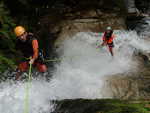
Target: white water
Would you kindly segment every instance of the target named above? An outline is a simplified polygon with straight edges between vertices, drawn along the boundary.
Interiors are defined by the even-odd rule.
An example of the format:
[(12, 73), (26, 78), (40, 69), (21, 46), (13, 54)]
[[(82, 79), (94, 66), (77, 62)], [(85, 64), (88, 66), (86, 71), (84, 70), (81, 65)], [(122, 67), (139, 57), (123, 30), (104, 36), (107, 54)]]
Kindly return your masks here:
[[(49, 111), (53, 110), (54, 106), (49, 100), (57, 99), (58, 100), (64, 99), (87, 98), (91, 98), (89, 99), (98, 98), (111, 98), (110, 93), (112, 92), (105, 92), (104, 86), (105, 80), (107, 77), (115, 74), (119, 74), (132, 71), (132, 70), (136, 69), (136, 62), (132, 59), (133, 53), (135, 49), (146, 51), (150, 50), (150, 42), (147, 42), (139, 38), (135, 32), (128, 32), (122, 31), (124, 32), (116, 32), (116, 38), (114, 42), (115, 44), (115, 48), (114, 50), (115, 56), (113, 59), (110, 55), (106, 47), (98, 49), (97, 50), (95, 45), (101, 42), (100, 38), (101, 34), (93, 33), (79, 33), (72, 38), (66, 40), (62, 46), (58, 50), (59, 53), (62, 60), (60, 64), (56, 64), (56, 69), (50, 82), (47, 82), (43, 80), (33, 80), (30, 90), (29, 97), (29, 105), (30, 113), (49, 113)], [(0, 84), (0, 113), (23, 113), (24, 111), (25, 94), (26, 94), (25, 88), (25, 84), (21, 82), (15, 84), (7, 82)]]
[[(150, 17), (146, 17), (142, 19), (145, 22), (145, 24), (141, 25), (141, 28), (140, 28), (142, 32), (140, 33), (140, 35), (144, 36), (144, 37), (146, 36), (147, 37), (147, 36), (150, 36), (150, 32), (149, 32), (150, 31)], [(142, 29), (141, 28), (142, 28)]]

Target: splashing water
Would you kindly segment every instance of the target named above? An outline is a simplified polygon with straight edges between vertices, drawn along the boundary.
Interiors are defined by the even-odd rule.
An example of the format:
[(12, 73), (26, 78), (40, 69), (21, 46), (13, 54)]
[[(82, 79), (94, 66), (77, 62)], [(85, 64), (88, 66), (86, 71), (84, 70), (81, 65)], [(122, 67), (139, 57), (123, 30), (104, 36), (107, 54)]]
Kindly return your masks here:
[(145, 23), (141, 25), (142, 29), (140, 28), (139, 27), (140, 33), (140, 35), (144, 37), (149, 37), (150, 35), (150, 31), (149, 33), (150, 29), (150, 17), (145, 17), (142, 19)]
[[(143, 51), (150, 51), (150, 46), (149, 42), (139, 38), (136, 33), (132, 31), (128, 32), (124, 31), (115, 31), (116, 38), (114, 41), (115, 45), (114, 52), (115, 56), (116, 57), (112, 58), (109, 52), (107, 47), (100, 48), (96, 48), (96, 45), (101, 43), (100, 36), (101, 38), (102, 34), (94, 33), (89, 33), (91, 32), (86, 33), (82, 32), (75, 35), (74, 37), (64, 41), (62, 45), (58, 50), (61, 60), (60, 64), (56, 64), (56, 68), (50, 82), (47, 82), (43, 80), (33, 80), (31, 86), (29, 96), (29, 107), (30, 113), (48, 113), (53, 110), (55, 105), (54, 105), (49, 101), (55, 99), (59, 100), (64, 99), (87, 98), (91, 99), (98, 98), (110, 98), (112, 97), (108, 94), (112, 92), (105, 92), (103, 86), (107, 77), (115, 74), (119, 74), (131, 71), (136, 68), (136, 62), (132, 59), (133, 55), (135, 49)], [(9, 82), (0, 83), (0, 113), (23, 113), (24, 109), (25, 86), (24, 82), (11, 83)]]

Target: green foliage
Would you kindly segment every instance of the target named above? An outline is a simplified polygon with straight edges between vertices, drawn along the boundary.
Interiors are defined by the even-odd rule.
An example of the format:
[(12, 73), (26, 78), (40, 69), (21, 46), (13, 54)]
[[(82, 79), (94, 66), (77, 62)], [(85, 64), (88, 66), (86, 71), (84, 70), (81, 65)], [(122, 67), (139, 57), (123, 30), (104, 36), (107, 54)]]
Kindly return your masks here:
[(11, 59), (13, 59), (12, 56), (13, 58), (12, 54), (11, 56), (12, 52), (14, 52), (15, 44), (14, 45), (15, 40), (15, 36), (13, 32), (13, 27), (14, 29), (15, 25), (13, 21), (13, 20), (9, 14), (9, 13), (8, 9), (7, 9), (2, 1), (0, 1), (0, 25), (1, 23), (0, 30), (0, 72), (1, 72), (8, 68), (9, 66), (10, 68), (14, 67), (14, 60)]
[(0, 29), (0, 40), (1, 38), (0, 45), (1, 45), (0, 49), (6, 49), (7, 47), (7, 50), (12, 50), (14, 48), (14, 44), (15, 36), (13, 32), (13, 29), (15, 25), (12, 19), (9, 15), (9, 12), (2, 1), (0, 3), (0, 21), (2, 25), (2, 27)]
[(0, 54), (0, 72), (2, 72), (9, 68), (15, 68), (15, 64), (14, 61), (8, 58), (7, 58)]

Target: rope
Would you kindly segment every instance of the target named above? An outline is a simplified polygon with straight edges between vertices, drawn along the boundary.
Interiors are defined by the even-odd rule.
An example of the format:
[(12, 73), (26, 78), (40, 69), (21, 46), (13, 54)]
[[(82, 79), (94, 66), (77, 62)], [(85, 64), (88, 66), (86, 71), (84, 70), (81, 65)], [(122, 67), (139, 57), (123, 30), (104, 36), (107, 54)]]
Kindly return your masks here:
[(46, 62), (50, 62), (61, 61), (61, 59), (51, 59), (45, 60), (47, 59), (43, 60)]
[[(59, 59), (54, 58), (56, 59), (45, 59), (44, 62), (52, 62), (61, 61), (62, 59), (57, 58)], [(24, 59), (29, 60), (31, 58), (26, 58)]]
[(32, 79), (31, 74), (32, 69), (32, 65), (31, 63), (29, 67), (28, 80), (26, 84), (25, 95), (24, 108), (24, 113), (29, 113), (29, 90), (31, 86), (31, 77)]

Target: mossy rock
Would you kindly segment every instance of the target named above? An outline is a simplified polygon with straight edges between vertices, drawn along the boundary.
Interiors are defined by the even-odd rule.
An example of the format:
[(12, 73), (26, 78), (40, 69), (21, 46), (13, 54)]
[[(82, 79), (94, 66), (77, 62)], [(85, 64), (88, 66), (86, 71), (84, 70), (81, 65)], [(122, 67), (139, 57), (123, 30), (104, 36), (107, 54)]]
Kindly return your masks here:
[(54, 113), (150, 113), (146, 107), (144, 105), (146, 104), (138, 103), (131, 103), (127, 101), (120, 100), (108, 99), (97, 99), (93, 100), (83, 99), (77, 99), (75, 100), (67, 100), (55, 101), (55, 102), (57, 105), (55, 110)]

